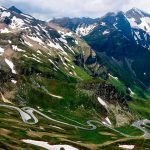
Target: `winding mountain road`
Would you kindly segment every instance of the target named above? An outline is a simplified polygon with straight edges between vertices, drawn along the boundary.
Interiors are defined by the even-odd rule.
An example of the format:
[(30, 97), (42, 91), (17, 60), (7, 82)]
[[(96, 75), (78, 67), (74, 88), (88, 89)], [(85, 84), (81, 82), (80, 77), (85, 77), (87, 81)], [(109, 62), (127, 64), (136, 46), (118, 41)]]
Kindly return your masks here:
[[(33, 108), (29, 107), (17, 108), (19, 107), (4, 104), (0, 104), (0, 107), (4, 107), (10, 109), (12, 109), (18, 111), (24, 123), (26, 123), (32, 125), (38, 123), (38, 118), (33, 114), (36, 113), (41, 116), (51, 121), (53, 121), (57, 123), (72, 127), (79, 128), (77, 129), (90, 130), (88, 131), (97, 129), (97, 126), (94, 124), (99, 124), (108, 128), (126, 137), (133, 137), (135, 136), (131, 136), (123, 133), (113, 128), (109, 125), (103, 124), (102, 122), (94, 120), (89, 120), (85, 123), (87, 123), (87, 125), (85, 125), (73, 120), (73, 121), (77, 123), (78, 125), (71, 124), (54, 119), (48, 116)], [(144, 132), (144, 133), (143, 137), (146, 138), (150, 138), (150, 134), (143, 126), (147, 124), (148, 123), (150, 123), (150, 120), (144, 119), (146, 120), (140, 120), (133, 123), (132, 126), (133, 126), (139, 129)]]
[(144, 136), (143, 134), (144, 138), (150, 138), (150, 134), (144, 126), (145, 125), (149, 123), (150, 123), (150, 120), (144, 119), (145, 120), (140, 120), (133, 123), (132, 126), (136, 127), (137, 128), (144, 132)]

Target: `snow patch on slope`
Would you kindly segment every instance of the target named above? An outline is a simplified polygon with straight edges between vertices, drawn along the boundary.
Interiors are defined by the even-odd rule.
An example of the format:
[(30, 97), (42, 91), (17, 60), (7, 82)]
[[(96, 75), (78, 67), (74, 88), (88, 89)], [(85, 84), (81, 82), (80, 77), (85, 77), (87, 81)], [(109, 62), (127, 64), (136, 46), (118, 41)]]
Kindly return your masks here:
[(103, 124), (108, 126), (112, 126), (112, 124), (109, 118), (107, 117), (106, 116), (105, 121), (102, 121)]
[(0, 29), (0, 33), (10, 33), (10, 31), (6, 28), (2, 29)]
[(30, 43), (26, 41), (23, 42), (30, 47), (32, 47), (34, 46)]
[(28, 36), (28, 38), (30, 38), (32, 40), (41, 44), (45, 44), (44, 43), (41, 39), (36, 36), (37, 37), (32, 36)]
[(4, 52), (4, 48), (0, 47), (0, 54), (1, 56)]
[(103, 26), (106, 26), (106, 23), (105, 22), (101, 22), (102, 27)]
[(109, 76), (116, 80), (118, 80), (118, 77), (114, 77), (113, 75), (109, 74)]
[(109, 118), (107, 117), (104, 119), (111, 125), (112, 124)]
[(26, 51), (19, 48), (15, 45), (12, 45), (12, 49), (15, 51), (21, 52), (25, 52)]
[(103, 100), (99, 97), (97, 98), (100, 104), (106, 108), (108, 107), (105, 101)]
[(10, 24), (10, 28), (14, 29), (19, 28), (20, 28), (25, 24), (23, 20), (19, 18), (18, 19), (15, 15), (12, 19), (12, 23)]
[(17, 83), (17, 81), (12, 79), (11, 82), (15, 84)]
[(135, 145), (119, 145), (119, 148), (126, 149), (126, 150), (130, 150), (134, 149)]
[(21, 140), (26, 143), (31, 144), (44, 148), (48, 150), (61, 150), (59, 149), (64, 148), (66, 150), (78, 150), (78, 149), (68, 145), (49, 145), (48, 142), (38, 141), (26, 139)]
[(105, 35), (110, 33), (110, 31), (109, 30), (105, 30), (102, 34)]
[(36, 58), (34, 57), (30, 57), (25, 54), (23, 56), (27, 58), (31, 59), (39, 63), (42, 63), (37, 56)]
[(2, 18), (9, 17), (10, 17), (11, 13), (9, 12), (4, 11), (1, 15)]
[(130, 95), (132, 96), (136, 94), (130, 89), (132, 88), (128, 88), (129, 92), (130, 90)]
[(150, 18), (148, 17), (143, 17), (141, 18), (141, 22), (139, 25), (134, 18), (127, 18), (127, 19), (129, 22), (132, 28), (142, 29), (143, 30), (147, 32), (148, 33), (150, 33)]
[(0, 9), (4, 11), (7, 9), (5, 8), (1, 6), (0, 5)]
[(13, 62), (9, 60), (6, 58), (5, 57), (5, 61), (12, 71), (13, 74), (17, 74), (15, 70), (14, 71), (14, 66)]
[(79, 25), (76, 30), (76, 34), (78, 34), (80, 36), (85, 36), (89, 34), (97, 25), (97, 24), (88, 25), (82, 24), (84, 25)]
[(63, 48), (59, 45), (61, 44), (56, 43), (54, 44), (53, 42), (49, 41), (49, 43), (47, 45), (56, 49), (58, 49), (63, 50)]
[(21, 15), (27, 18), (32, 19), (33, 19), (33, 17), (22, 13)]
[(58, 69), (59, 69), (57, 65), (50, 59), (48, 59), (52, 65), (56, 67)]

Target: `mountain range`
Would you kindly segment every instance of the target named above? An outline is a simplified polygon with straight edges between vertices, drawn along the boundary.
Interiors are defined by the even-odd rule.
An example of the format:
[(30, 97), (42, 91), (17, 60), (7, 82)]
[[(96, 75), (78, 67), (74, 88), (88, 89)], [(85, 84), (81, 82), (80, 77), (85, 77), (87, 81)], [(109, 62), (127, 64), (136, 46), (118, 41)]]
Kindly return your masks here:
[(85, 40), (97, 54), (113, 74), (126, 83), (126, 85), (130, 87), (136, 84), (149, 89), (150, 73), (150, 66), (148, 62), (150, 58), (150, 15), (138, 9), (134, 8), (126, 12), (108, 13), (104, 17), (95, 19), (87, 18), (75, 18), (71, 19), (69, 18), (55, 19), (51, 21), (71, 30), (77, 34)]
[[(136, 149), (140, 149), (141, 145), (145, 148), (149, 148), (149, 122), (150, 74), (150, 15), (136, 8), (134, 8), (126, 12), (109, 13), (102, 17), (94, 19), (90, 18), (64, 18), (54, 19), (48, 22), (42, 21), (24, 13), (14, 6), (8, 8), (0, 7), (0, 92), (1, 97), (0, 108), (0, 148), (5, 149), (39, 149), (35, 146), (36, 141), (43, 141), (48, 142), (56, 148), (69, 150), (73, 149), (119, 149), (121, 145), (126, 144), (133, 145)], [(42, 147), (47, 143), (37, 143)], [(47, 149), (51, 146), (47, 144)]]

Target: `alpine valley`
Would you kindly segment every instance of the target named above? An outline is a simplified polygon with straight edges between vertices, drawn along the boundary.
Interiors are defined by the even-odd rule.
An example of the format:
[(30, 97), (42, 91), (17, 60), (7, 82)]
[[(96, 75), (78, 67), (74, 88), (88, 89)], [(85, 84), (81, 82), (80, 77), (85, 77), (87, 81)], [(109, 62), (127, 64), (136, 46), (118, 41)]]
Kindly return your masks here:
[(146, 150), (150, 149), (150, 56), (150, 14), (134, 8), (126, 12), (109, 13), (102, 17), (94, 19), (90, 18), (64, 18), (54, 19), (50, 21), (42, 21), (22, 12), (14, 6), (8, 8), (0, 7), (0, 149), (9, 150), (39, 150), (43, 149), (54, 150), (118, 150), (125, 149)]

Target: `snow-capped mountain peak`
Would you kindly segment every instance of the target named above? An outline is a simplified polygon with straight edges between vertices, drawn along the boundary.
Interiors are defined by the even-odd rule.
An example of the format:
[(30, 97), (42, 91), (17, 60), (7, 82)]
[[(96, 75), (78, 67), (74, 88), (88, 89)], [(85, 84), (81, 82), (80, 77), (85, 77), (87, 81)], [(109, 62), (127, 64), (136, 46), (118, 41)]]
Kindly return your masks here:
[(137, 8), (133, 8), (129, 10), (126, 12), (127, 15), (133, 17), (133, 16), (137, 16), (138, 14), (139, 17), (143, 17), (144, 15), (141, 10), (140, 10)]
[(140, 18), (143, 17), (150, 17), (150, 14), (147, 13), (137, 8), (133, 8), (129, 10), (126, 12), (126, 14), (129, 18), (132, 17)]
[(15, 29), (15, 30), (19, 30), (23, 28), (26, 28), (30, 23), (31, 25), (31, 21), (32, 23), (34, 18), (29, 16), (30, 15), (26, 15), (20, 11), (20, 10), (13, 6), (11, 8), (7, 9), (0, 9), (0, 22), (2, 25), (1, 30), (5, 29), (6, 27), (8, 31), (11, 32)]
[(148, 33), (150, 33), (150, 16), (149, 14), (142, 11), (136, 8), (134, 8), (126, 12), (126, 16), (132, 28), (141, 29)]
[[(53, 61), (54, 58), (57, 58), (67, 73), (72, 76), (76, 76), (75, 72), (72, 72), (70, 68), (74, 68), (72, 60), (76, 53), (79, 53), (79, 47), (82, 42), (83, 44), (83, 41), (74, 33), (69, 30), (60, 27), (54, 24), (46, 22), (36, 19), (33, 17), (29, 15), (25, 14), (14, 7), (12, 7), (8, 9), (1, 9), (0, 12), (0, 34), (4, 34), (4, 32), (7, 36), (9, 33), (20, 36), (19, 37), (19, 43), (27, 47), (34, 49), (37, 53), (42, 55), (42, 51), (47, 53), (49, 63), (53, 65), (55, 70), (59, 70), (60, 69), (57, 65), (58, 62)], [(37, 57), (33, 56), (29, 56), (26, 54), (26, 50), (21, 48), (15, 43), (9, 40), (10, 41), (8, 41), (11, 46), (12, 51), (25, 53), (23, 56), (26, 58), (34, 60), (37, 62), (41, 63)], [(81, 51), (85, 56), (84, 60), (86, 63), (86, 61), (89, 56), (93, 58), (94, 57), (95, 59), (94, 52), (91, 55), (91, 50), (89, 46), (85, 44), (86, 48)], [(1, 50), (2, 56), (4, 53), (3, 46)]]

